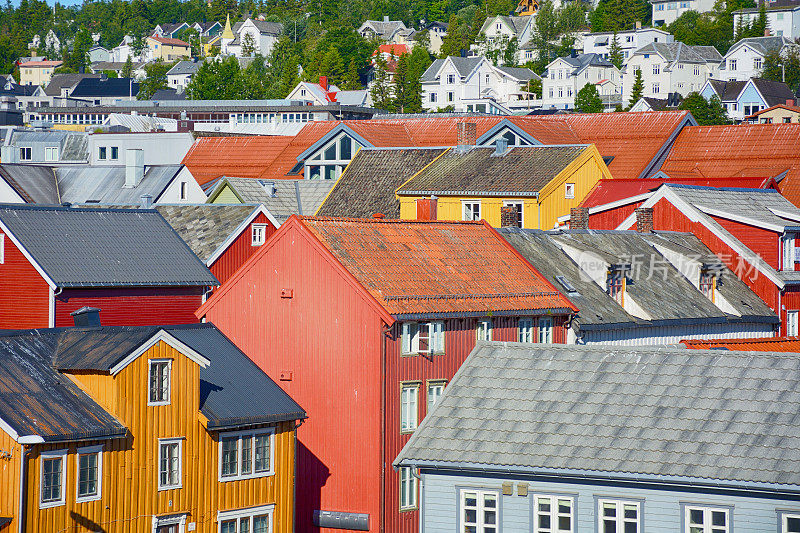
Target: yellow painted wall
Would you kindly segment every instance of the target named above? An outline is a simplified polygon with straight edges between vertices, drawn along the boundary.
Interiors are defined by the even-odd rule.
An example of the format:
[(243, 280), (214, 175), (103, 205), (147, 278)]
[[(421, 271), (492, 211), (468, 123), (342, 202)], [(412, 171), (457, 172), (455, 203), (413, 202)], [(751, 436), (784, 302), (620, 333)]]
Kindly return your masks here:
[[(199, 366), (164, 342), (159, 342), (115, 376), (91, 375), (85, 372), (70, 376), (103, 406), (113, 406), (110, 410), (129, 430), (129, 438), (80, 445), (103, 444), (101, 500), (76, 504), (76, 445), (41, 445), (42, 449), (70, 449), (67, 458), (66, 505), (39, 510), (40, 472), (40, 450), (36, 449), (28, 463), (27, 504), (27, 530), (35, 533), (85, 531), (95, 523), (108, 532), (152, 532), (153, 516), (188, 513), (187, 523), (196, 522), (196, 532), (218, 532), (217, 512), (273, 504), (273, 532), (292, 532), (294, 510), (293, 499), (295, 436), (294, 422), (278, 424), (273, 442), (275, 475), (266, 477), (220, 483), (218, 479), (219, 457), (219, 433), (206, 431), (199, 409)], [(182, 488), (158, 491), (158, 438), (183, 437), (182, 464)], [(172, 358), (171, 405), (147, 406), (148, 362), (150, 358)]]
[(233, 192), (229, 185), (226, 184), (215, 198), (209, 203), (218, 204), (238, 204), (242, 202), (239, 199)]
[[(19, 497), (19, 478), (21, 454), (21, 446), (14, 441), (5, 431), (0, 429), (0, 517), (13, 517), (12, 522), (7, 526), (7, 530), (16, 532), (18, 528), (18, 523), (16, 519), (18, 513)], [(11, 454), (10, 458), (4, 454)]]

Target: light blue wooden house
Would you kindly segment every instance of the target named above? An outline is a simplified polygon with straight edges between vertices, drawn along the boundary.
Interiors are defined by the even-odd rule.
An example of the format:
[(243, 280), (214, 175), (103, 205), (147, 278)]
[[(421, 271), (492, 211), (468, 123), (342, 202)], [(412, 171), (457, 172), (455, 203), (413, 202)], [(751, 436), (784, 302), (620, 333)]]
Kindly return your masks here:
[(394, 463), (395, 467), (411, 467), (423, 533), (488, 533), (511, 532), (554, 533), (800, 533), (800, 354), (681, 349), (674, 347), (609, 347), (479, 342)]
[(785, 83), (756, 78), (751, 78), (746, 81), (725, 81), (708, 79), (701, 89), (700, 94), (709, 101), (712, 96), (717, 96), (726, 110), (729, 118), (738, 122), (759, 111), (780, 104), (785, 104), (790, 101), (794, 104), (794, 95), (790, 88)]

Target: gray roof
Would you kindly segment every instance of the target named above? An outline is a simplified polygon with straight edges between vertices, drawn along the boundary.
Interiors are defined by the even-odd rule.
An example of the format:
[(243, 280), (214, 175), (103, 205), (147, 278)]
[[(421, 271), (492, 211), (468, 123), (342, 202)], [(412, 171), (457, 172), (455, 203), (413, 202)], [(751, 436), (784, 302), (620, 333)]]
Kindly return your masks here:
[(509, 67), (497, 67), (497, 71), (498, 70), (506, 74), (519, 80), (528, 81), (532, 79), (536, 80), (540, 80), (541, 78), (529, 68)]
[(406, 27), (402, 21), (388, 21), (368, 20), (364, 22), (359, 30), (365, 26), (371, 27), (378, 36), (390, 36)]
[(498, 471), (574, 473), (592, 477), (614, 476), (719, 483), (765, 485), (778, 484), (800, 486), (800, 384), (800, 355), (786, 353), (689, 350), (672, 347), (610, 347), (479, 342), (457, 373), (433, 411), (429, 413), (396, 459), (395, 464), (420, 465), (445, 465)]
[(0, 220), (27, 251), (57, 287), (142, 286), (206, 286), (219, 285), (214, 277), (156, 210), (74, 209), (66, 207), (16, 206), (0, 206)]
[(752, 78), (753, 83), (764, 98), (768, 107), (771, 107), (780, 104), (786, 104), (787, 100), (795, 101), (795, 96), (791, 89), (786, 83), (758, 78)]
[[(502, 228), (500, 232), (533, 266), (579, 308), (577, 321), (578, 330), (633, 328), (678, 324), (708, 324), (747, 321), (776, 323), (778, 319), (769, 307), (693, 235), (669, 232), (646, 234), (630, 231), (575, 230), (559, 231), (520, 230), (516, 228)], [(741, 316), (728, 314), (713, 303), (678, 269), (686, 265), (675, 264), (661, 253), (658, 247), (672, 251), (671, 257), (679, 257), (678, 262), (695, 262), (698, 268), (693, 274), (699, 275), (699, 265), (706, 264), (722, 267), (722, 282), (717, 291)], [(603, 273), (609, 265), (631, 263), (625, 295), (648, 316), (639, 316), (627, 311), (605, 292), (605, 288), (591, 279), (590, 273), (601, 266)], [(559, 281), (559, 277), (566, 279), (574, 291), (569, 290)]]
[(197, 71), (203, 63), (202, 61), (193, 61), (183, 60), (177, 62), (167, 73), (167, 75), (192, 75), (197, 72)]
[(708, 82), (717, 94), (719, 97), (721, 102), (733, 102), (738, 98), (747, 83), (746, 81), (726, 81), (722, 80), (708, 79)]
[(15, 130), (9, 143), (15, 146), (39, 144), (49, 146), (59, 146), (59, 160), (63, 162), (70, 161), (86, 162), (88, 159), (88, 135), (84, 132), (78, 132), (59, 130), (48, 130), (44, 131), (30, 130)]
[(0, 178), (5, 180), (27, 203), (48, 204), (57, 205), (61, 203), (53, 167), (36, 165), (14, 164), (0, 164)]
[(276, 35), (280, 35), (283, 30), (283, 26), (281, 23), (255, 20), (251, 19), (251, 20), (261, 33), (266, 34)]
[(251, 205), (201, 204), (197, 205), (162, 205), (156, 206), (156, 210), (162, 215), (201, 260), (206, 264), (213, 255), (237, 229), (241, 229), (242, 224), (249, 219), (259, 207)]
[(70, 73), (58, 73), (52, 75), (50, 82), (44, 89), (45, 94), (49, 96), (61, 96), (61, 88), (72, 88), (81, 80), (88, 77), (95, 78), (100, 78), (100, 74)]
[(531, 17), (529, 16), (509, 16), (499, 15), (501, 16), (487, 17), (482, 26), (480, 32), (482, 33), (486, 33), (490, 25), (494, 20), (499, 19), (514, 31), (518, 39)]
[(150, 195), (155, 202), (182, 169), (181, 165), (154, 165), (145, 167), (145, 173), (139, 184), (132, 188), (124, 188), (126, 170), (124, 166), (63, 166), (55, 168), (62, 202), (77, 204), (88, 203), (111, 206), (128, 206), (141, 204), (141, 195)]
[(590, 53), (586, 54), (581, 54), (574, 57), (569, 56), (559, 58), (568, 63), (575, 69), (575, 74), (590, 66), (605, 67), (609, 68), (614, 66), (609, 60), (604, 58), (602, 55), (595, 53)]
[(702, 46), (690, 46), (681, 42), (663, 43), (654, 42), (646, 45), (638, 49), (635, 53), (637, 54), (656, 53), (660, 55), (667, 61), (673, 63), (721, 63), (723, 59), (719, 53), (714, 47)]
[(769, 36), (765, 37), (751, 37), (742, 39), (733, 44), (726, 54), (726, 55), (741, 45), (748, 45), (762, 55), (765, 55), (769, 53), (782, 50), (784, 46), (791, 45), (793, 42), (784, 36)]
[(481, 57), (467, 57), (451, 56), (444, 59), (436, 59), (423, 74), (420, 82), (428, 82), (435, 81), (438, 74), (446, 60), (450, 59), (457, 70), (460, 76), (465, 77), (485, 58)]
[(225, 177), (217, 183), (209, 198), (226, 182), (243, 202), (248, 204), (261, 203), (275, 218), (281, 224), (294, 214), (303, 215), (313, 215), (317, 210), (336, 182), (332, 180), (260, 180), (249, 178), (241, 178)]

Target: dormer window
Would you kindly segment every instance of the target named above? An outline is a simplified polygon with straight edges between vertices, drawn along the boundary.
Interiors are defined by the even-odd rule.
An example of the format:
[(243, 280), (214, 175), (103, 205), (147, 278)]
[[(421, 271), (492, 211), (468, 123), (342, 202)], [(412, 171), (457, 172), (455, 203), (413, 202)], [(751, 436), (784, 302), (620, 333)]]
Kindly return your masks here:
[(716, 303), (716, 290), (720, 284), (720, 278), (723, 268), (721, 264), (705, 264), (701, 266), (698, 288), (711, 302)]
[(149, 361), (149, 396), (148, 405), (168, 405), (170, 401), (171, 360), (159, 359), (154, 359)]
[(626, 272), (630, 269), (630, 265), (624, 264), (619, 264), (617, 265), (611, 265), (607, 273), (606, 286), (606, 290), (607, 294), (616, 300), (620, 305), (624, 306), (624, 296), (626, 288)]
[(788, 233), (784, 235), (782, 245), (783, 252), (782, 256), (782, 271), (795, 271), (796, 251), (795, 243), (796, 235), (793, 233)]

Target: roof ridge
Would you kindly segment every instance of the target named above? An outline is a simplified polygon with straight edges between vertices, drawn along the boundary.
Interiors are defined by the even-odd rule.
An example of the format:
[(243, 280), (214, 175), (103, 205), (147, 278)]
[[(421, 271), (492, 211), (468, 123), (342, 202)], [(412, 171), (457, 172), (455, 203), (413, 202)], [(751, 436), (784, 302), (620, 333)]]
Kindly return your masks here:
[(446, 220), (411, 220), (395, 219), (373, 218), (360, 218), (342, 217), (320, 216), (297, 216), (302, 220), (314, 221), (335, 222), (366, 223), (380, 223), (384, 224), (388, 223), (403, 224), (442, 224), (465, 225), (483, 225), (482, 221), (468, 221)]

